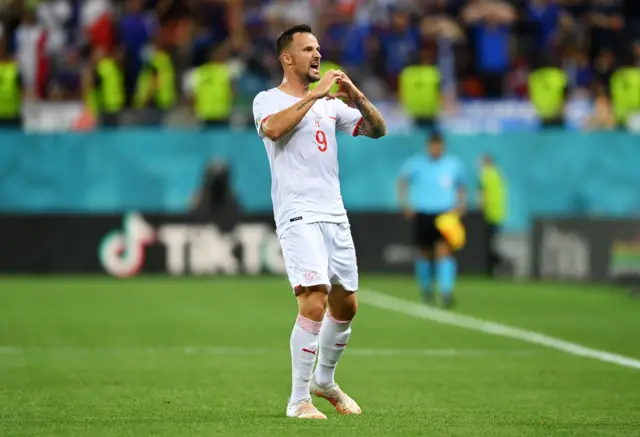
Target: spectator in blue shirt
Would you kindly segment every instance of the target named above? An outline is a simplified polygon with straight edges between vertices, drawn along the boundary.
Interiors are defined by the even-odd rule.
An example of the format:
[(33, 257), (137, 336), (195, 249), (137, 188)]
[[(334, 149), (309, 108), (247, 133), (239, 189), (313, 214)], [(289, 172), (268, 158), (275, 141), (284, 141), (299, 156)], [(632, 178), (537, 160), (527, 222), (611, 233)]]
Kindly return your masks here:
[(143, 5), (141, 0), (129, 0), (127, 3), (127, 10), (119, 24), (118, 34), (120, 45), (125, 48), (124, 77), (125, 87), (127, 99), (127, 104), (130, 104), (136, 88), (138, 78), (143, 66), (143, 62), (142, 58), (143, 52), (154, 30), (152, 28), (153, 24), (143, 11), (142, 7)]
[(532, 0), (526, 5), (526, 10), (528, 18), (531, 19), (536, 26), (537, 46), (543, 48), (547, 48), (551, 45), (554, 34), (560, 18), (561, 11), (560, 6), (547, 0)]
[(515, 9), (506, 3), (480, 0), (471, 3), (463, 12), (463, 18), (466, 24), (471, 27), (475, 49), (476, 67), (482, 81), (486, 97), (493, 98), (499, 98), (503, 96), (504, 81), (511, 63), (509, 46), (511, 35), (511, 24), (516, 18)]
[(416, 27), (411, 23), (409, 15), (401, 10), (394, 10), (391, 16), (391, 28), (381, 36), (381, 43), (386, 62), (386, 72), (388, 79), (394, 80), (402, 70), (406, 66), (413, 62), (418, 53), (420, 36)]

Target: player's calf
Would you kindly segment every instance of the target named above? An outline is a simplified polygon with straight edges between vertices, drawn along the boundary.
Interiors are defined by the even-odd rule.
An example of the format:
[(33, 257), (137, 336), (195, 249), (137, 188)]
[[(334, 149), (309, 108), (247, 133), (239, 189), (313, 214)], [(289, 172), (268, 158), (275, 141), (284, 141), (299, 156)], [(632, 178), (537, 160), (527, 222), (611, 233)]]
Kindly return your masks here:
[(360, 414), (360, 407), (348, 396), (342, 391), (335, 381), (335, 372), (337, 365), (347, 346), (351, 333), (351, 323), (357, 311), (357, 301), (355, 292), (345, 290), (341, 285), (336, 285), (332, 290), (328, 300), (329, 309), (325, 314), (319, 337), (320, 349), (317, 366), (311, 384), (310, 390), (312, 394), (327, 399), (336, 409), (340, 414)]
[(432, 263), (429, 258), (430, 254), (426, 247), (418, 247), (418, 255), (415, 261), (414, 269), (422, 299), (425, 303), (430, 304), (434, 302), (434, 296), (432, 280)]
[(457, 264), (455, 259), (452, 255), (450, 248), (446, 242), (441, 240), (436, 246), (437, 274), (437, 280), (439, 293), (441, 294), (443, 305), (446, 308), (452, 308), (455, 302), (453, 294), (457, 275)]
[(332, 290), (328, 300), (329, 310), (325, 313), (319, 336), (320, 352), (315, 373), (315, 379), (321, 386), (329, 386), (335, 383), (335, 373), (336, 367), (347, 346), (351, 333), (351, 323), (357, 311), (357, 301), (355, 292), (345, 290), (341, 285), (335, 285)]
[(288, 402), (287, 415), (294, 414), (290, 417), (312, 416), (316, 413), (306, 403), (311, 404), (310, 391), (310, 382), (318, 352), (318, 340), (327, 301), (326, 286), (317, 286), (315, 287), (307, 287), (296, 291), (298, 301), (299, 313), (292, 331), (290, 342), (292, 369), (292, 391)]

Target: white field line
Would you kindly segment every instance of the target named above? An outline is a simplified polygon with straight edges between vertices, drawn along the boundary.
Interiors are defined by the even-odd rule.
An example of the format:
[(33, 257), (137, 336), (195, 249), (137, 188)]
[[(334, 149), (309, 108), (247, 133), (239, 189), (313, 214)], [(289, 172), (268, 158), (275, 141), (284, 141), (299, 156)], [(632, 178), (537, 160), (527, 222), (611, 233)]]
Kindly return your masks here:
[[(97, 347), (54, 346), (0, 346), (0, 355), (23, 355), (33, 353), (76, 354), (82, 355), (91, 354), (114, 354), (149, 353), (153, 354), (166, 353), (176, 353), (188, 355), (213, 355), (221, 356), (283, 354), (288, 354), (289, 350), (280, 348), (248, 347), (206, 347), (197, 346), (175, 347)], [(537, 353), (533, 350), (491, 349), (404, 349), (364, 348), (354, 348), (347, 348), (347, 355), (354, 356), (365, 356), (380, 357), (384, 356), (407, 357), (472, 357), (496, 355), (531, 356)]]
[(615, 364), (640, 370), (640, 360), (600, 350), (590, 348), (535, 332), (459, 314), (431, 307), (367, 289), (358, 293), (358, 300), (363, 303), (383, 309), (443, 324), (455, 326), (493, 335), (516, 339), (558, 350), (570, 354)]

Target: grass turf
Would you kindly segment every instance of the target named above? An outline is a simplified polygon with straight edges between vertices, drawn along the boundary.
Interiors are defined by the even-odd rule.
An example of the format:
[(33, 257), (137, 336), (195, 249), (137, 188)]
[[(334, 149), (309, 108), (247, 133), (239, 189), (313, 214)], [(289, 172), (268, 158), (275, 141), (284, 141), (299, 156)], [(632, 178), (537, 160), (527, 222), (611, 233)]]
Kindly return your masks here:
[[(361, 417), (340, 417), (324, 399), (315, 404), (330, 417), (328, 421), (298, 421), (283, 417), (290, 386), (289, 337), (297, 306), (284, 279), (267, 277), (216, 279), (145, 277), (120, 281), (102, 277), (1, 277), (0, 282), (0, 436), (78, 435), (185, 436), (191, 435), (258, 436), (330, 435), (405, 436), (553, 436), (640, 435), (640, 371), (571, 355), (532, 344), (423, 320), (362, 304), (347, 351), (337, 370), (338, 381), (365, 411)], [(587, 346), (640, 359), (640, 301), (607, 287), (501, 282), (465, 279), (459, 284), (457, 312), (540, 332)], [(366, 275), (360, 286), (412, 300), (419, 299), (411, 278)]]

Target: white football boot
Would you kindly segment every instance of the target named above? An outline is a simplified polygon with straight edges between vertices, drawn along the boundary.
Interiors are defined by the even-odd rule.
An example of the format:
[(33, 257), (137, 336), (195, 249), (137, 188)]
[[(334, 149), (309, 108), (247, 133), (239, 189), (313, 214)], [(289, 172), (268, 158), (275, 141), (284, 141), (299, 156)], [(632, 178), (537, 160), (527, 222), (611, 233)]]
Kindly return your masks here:
[(310, 399), (305, 399), (293, 404), (289, 403), (287, 407), (286, 414), (287, 417), (306, 419), (327, 419), (327, 417), (315, 407)]
[(361, 414), (361, 409), (356, 402), (343, 392), (337, 384), (335, 384), (328, 386), (321, 386), (316, 383), (314, 375), (310, 383), (310, 393), (316, 396), (328, 400), (335, 408), (338, 413), (345, 415), (357, 415)]

